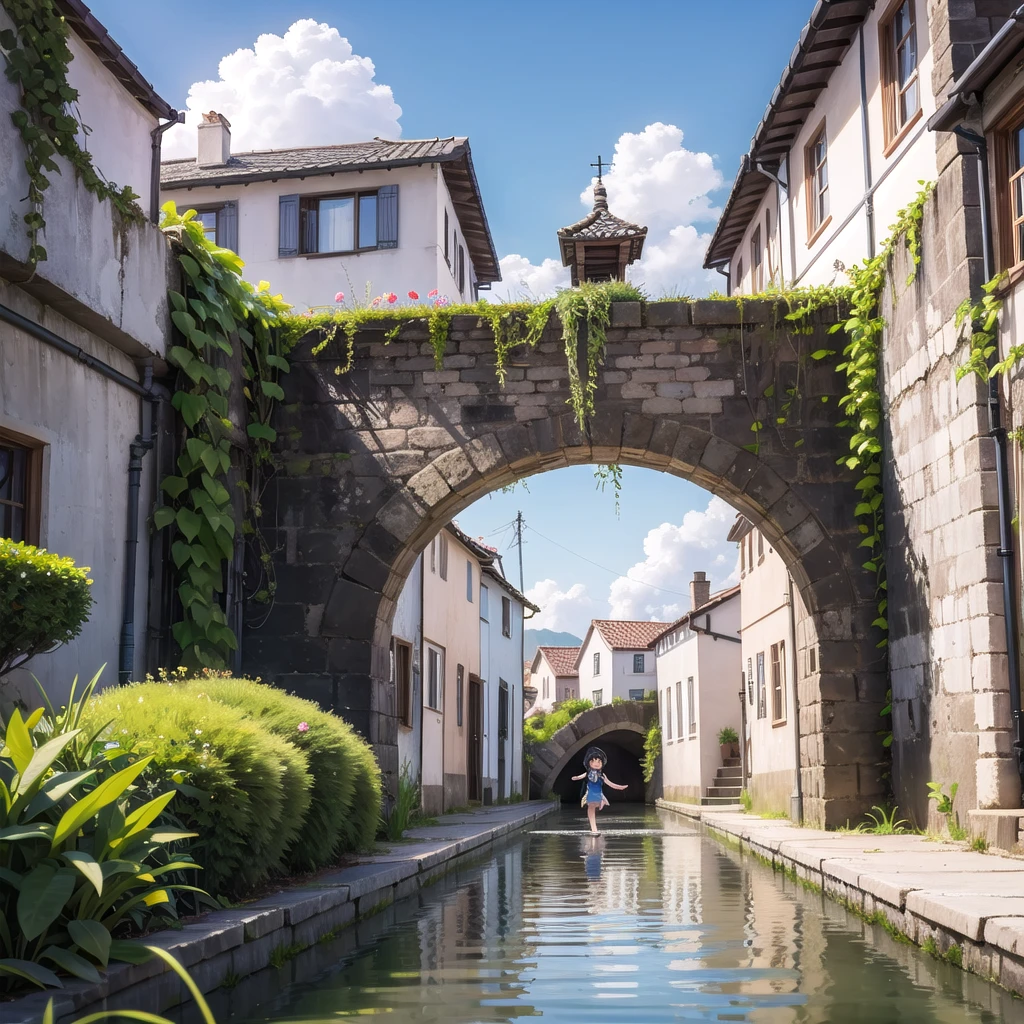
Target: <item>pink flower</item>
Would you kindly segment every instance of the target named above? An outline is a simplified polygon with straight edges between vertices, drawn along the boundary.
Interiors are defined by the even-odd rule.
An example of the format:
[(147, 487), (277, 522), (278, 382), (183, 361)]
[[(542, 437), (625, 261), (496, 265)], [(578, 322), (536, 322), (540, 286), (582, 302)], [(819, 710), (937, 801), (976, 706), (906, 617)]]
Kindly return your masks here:
[(434, 301), (434, 306), (438, 308), (442, 308), (450, 305), (450, 298), (444, 295), (442, 295), (437, 297)]
[(408, 294), (409, 299), (415, 301), (419, 299), (418, 293), (414, 291), (409, 291)]
[(382, 300), (382, 296), (377, 296), (372, 300), (371, 305), (375, 307), (379, 306)]
[(344, 292), (340, 291), (336, 293), (334, 301), (337, 303), (340, 303), (344, 301)]
[(394, 293), (388, 293), (386, 297), (389, 304), (394, 304), (397, 300), (398, 296)]
[(439, 293), (438, 289), (435, 288), (428, 292), (427, 298), (435, 298)]
[(298, 724), (297, 730), (302, 733), (308, 732), (309, 726), (307, 722), (303, 721)]

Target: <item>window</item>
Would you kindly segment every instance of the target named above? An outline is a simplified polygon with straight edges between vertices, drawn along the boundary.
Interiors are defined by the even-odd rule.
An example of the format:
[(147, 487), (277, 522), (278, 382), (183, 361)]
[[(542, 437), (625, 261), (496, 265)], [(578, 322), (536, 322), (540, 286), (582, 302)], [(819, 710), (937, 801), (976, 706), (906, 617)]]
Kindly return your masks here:
[(448, 563), (449, 543), (447, 535), (442, 532), (439, 536), (439, 574), (442, 580), (447, 580), (448, 576)]
[(436, 574), (437, 564), (437, 538), (431, 539), (430, 550), (430, 555), (429, 559), (431, 572)]
[(883, 125), (887, 156), (906, 130), (917, 119), (921, 112), (914, 0), (895, 0), (880, 22), (881, 69), (883, 94)]
[(498, 735), (499, 739), (505, 739), (508, 737), (509, 725), (509, 689), (508, 684), (504, 679), (499, 679), (498, 725)]
[(449, 215), (447, 209), (444, 210), (444, 257), (446, 261), (450, 266), (450, 249), (449, 226)]
[(480, 618), (485, 621), (488, 621), (489, 611), (489, 591), (488, 587), (481, 585), (480, 598)]
[(43, 446), (31, 443), (31, 439), (0, 432), (0, 537), (38, 545), (39, 539), (42, 463)]
[(457, 284), (460, 293), (464, 292), (465, 286), (465, 251), (461, 243), (458, 247)]
[(737, 263), (736, 276), (733, 290), (736, 294), (742, 292), (744, 272), (743, 262), (741, 258)]
[(751, 241), (751, 270), (752, 274), (751, 291), (756, 294), (764, 291), (763, 258), (763, 251), (760, 224), (755, 229)]
[(762, 564), (764, 557), (764, 539), (762, 534), (758, 529), (757, 534), (757, 544), (758, 564)]
[(435, 710), (441, 710), (441, 702), (443, 695), (443, 652), (439, 649), (432, 646), (427, 646), (427, 683), (425, 694), (427, 706)]
[(996, 179), (999, 245), (999, 259), (1003, 270), (1024, 262), (1024, 119), (1023, 104), (1018, 104), (1011, 112), (1008, 123), (1004, 121), (1004, 128), (996, 133), (993, 143), (993, 165)]
[(642, 701), (644, 696), (644, 689), (629, 689), (629, 699), (632, 701)]
[(778, 723), (784, 721), (786, 716), (784, 687), (785, 669), (785, 649), (784, 640), (771, 646), (771, 669), (773, 722)]
[(456, 712), (457, 719), (456, 723), (458, 727), (462, 727), (463, 722), (464, 684), (464, 668), (460, 663), (457, 668)]
[(672, 694), (671, 688), (667, 688), (664, 692), (664, 736), (667, 741), (671, 741), (673, 737), (671, 712), (672, 702), (671, 700)]
[(593, 675), (595, 676), (600, 675), (600, 652), (595, 652), (593, 655)]
[(510, 598), (502, 596), (502, 635), (510, 638), (512, 635), (512, 626), (511, 603)]
[(593, 691), (592, 692), (592, 703), (596, 706), (600, 706), (603, 702), (603, 689), (598, 689)]
[(765, 213), (765, 262), (767, 274), (767, 280), (773, 283), (775, 279), (772, 257), (771, 208), (766, 208)]
[(466, 561), (466, 593), (467, 601), (471, 603), (473, 602), (473, 568), (471, 559)]
[(633, 659), (633, 674), (643, 674), (645, 671), (645, 655), (641, 653), (639, 654), (634, 654)]
[(197, 208), (194, 222), (201, 225), (207, 238), (219, 246), (237, 252), (238, 247), (237, 226), (238, 222), (237, 211), (237, 203), (232, 201), (218, 205)]
[(687, 698), (689, 733), (691, 739), (697, 735), (697, 725), (695, 703), (695, 694), (694, 677), (689, 677), (687, 681)]
[(817, 670), (817, 652), (816, 647), (812, 646), (808, 648), (808, 674), (814, 674)]
[(682, 684), (680, 680), (675, 683), (677, 722), (677, 733), (682, 736), (684, 729), (684, 717), (682, 698)]
[(805, 189), (807, 198), (808, 244), (811, 244), (829, 221), (829, 204), (827, 158), (827, 141), (825, 125), (823, 122), (805, 150)]
[(564, 690), (564, 699), (569, 700), (573, 698), (573, 692), (571, 687), (566, 687)]
[(754, 680), (752, 659), (748, 658), (747, 661), (747, 666), (746, 679), (747, 685), (748, 703), (753, 707), (754, 701)]
[(350, 253), (398, 247), (398, 185), (386, 185), (377, 189), (325, 195), (288, 195), (279, 197), (279, 257)]
[(757, 652), (757, 673), (756, 682), (757, 704), (757, 718), (760, 719), (767, 717), (766, 704), (765, 681), (765, 663), (764, 652)]
[(399, 724), (408, 728), (412, 727), (411, 659), (412, 651), (411, 644), (393, 638), (392, 645), (392, 681), (396, 690), (396, 707)]
[(549, 676), (544, 676), (542, 682), (542, 699), (548, 699), (549, 695)]

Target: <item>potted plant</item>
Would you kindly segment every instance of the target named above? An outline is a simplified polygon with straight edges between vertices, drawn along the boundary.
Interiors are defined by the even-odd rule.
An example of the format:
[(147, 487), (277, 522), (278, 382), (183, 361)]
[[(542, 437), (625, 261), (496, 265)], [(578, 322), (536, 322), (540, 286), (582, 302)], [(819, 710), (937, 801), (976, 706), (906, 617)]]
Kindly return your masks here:
[(738, 736), (736, 731), (731, 727), (726, 727), (718, 732), (718, 740), (723, 760), (730, 758), (735, 758), (739, 756)]

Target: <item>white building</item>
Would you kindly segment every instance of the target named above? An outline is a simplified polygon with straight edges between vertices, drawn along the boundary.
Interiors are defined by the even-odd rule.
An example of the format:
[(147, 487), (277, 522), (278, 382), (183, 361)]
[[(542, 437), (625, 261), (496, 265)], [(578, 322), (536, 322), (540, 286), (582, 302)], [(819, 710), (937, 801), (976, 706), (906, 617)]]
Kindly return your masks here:
[(397, 603), (392, 628), (391, 657), (391, 678), (394, 689), (395, 710), (398, 721), (399, 768), (406, 772), (411, 780), (417, 781), (421, 778), (423, 701), (422, 690), (423, 626), (422, 606), (423, 598), (423, 555), (416, 560)]
[(741, 735), (740, 674), (740, 587), (733, 587), (712, 596), (704, 572), (697, 572), (691, 584), (691, 611), (661, 631), (652, 644), (656, 656), (657, 684), (662, 741), (662, 778), (664, 798), (675, 802), (737, 802), (741, 786), (740, 769), (725, 767), (717, 734), (728, 726)]
[(576, 664), (579, 681), (579, 693), (582, 698), (591, 700), (595, 706), (611, 702), (614, 697), (633, 700), (643, 700), (646, 692), (656, 688), (657, 675), (653, 652), (649, 649), (652, 642), (666, 627), (668, 623), (621, 620), (595, 620), (591, 623), (580, 649)]
[[(743, 764), (747, 787), (755, 810), (791, 813), (799, 821), (799, 809), (791, 806), (792, 798), (799, 800), (796, 772), (799, 740), (795, 661), (796, 636), (795, 621), (804, 614), (801, 598), (780, 555), (747, 519), (739, 515), (727, 538), (738, 544), (740, 557), (741, 637), (741, 666), (744, 696)], [(809, 648), (809, 657), (816, 658), (815, 647)], [(808, 673), (817, 671), (817, 664), (808, 666)]]
[[(105, 683), (136, 676), (169, 659), (167, 650), (146, 658), (148, 608), (160, 609), (160, 579), (165, 558), (155, 557), (151, 575), (148, 520), (158, 496), (152, 441), (159, 432), (158, 390), (149, 385), (151, 371), (160, 372), (170, 329), (166, 299), (170, 255), (163, 235), (152, 222), (162, 119), (174, 124), (177, 117), (79, 0), (57, 0), (55, 5), (70, 29), (68, 81), (79, 92), (73, 110), (91, 129), (87, 145), (100, 176), (138, 193), (141, 218), (131, 222), (86, 188), (70, 162), (58, 152), (41, 209), (47, 225), (40, 238), (48, 258), (31, 266), (24, 216), (30, 212), (24, 145), (11, 117), (22, 111), (19, 84), (0, 77), (0, 314), (0, 533), (70, 557), (91, 569), (93, 608), (79, 638), (11, 673), (3, 682), (1, 700), (36, 692), (29, 673), (39, 676), (55, 703), (64, 698), (75, 675), (88, 679), (106, 663)], [(129, 487), (131, 465), (141, 465), (138, 493)], [(0, 7), (0, 30), (15, 31), (6, 12)], [(138, 524), (138, 542), (132, 542), (129, 522)]]
[(554, 710), (556, 703), (580, 697), (579, 680), (576, 664), (581, 647), (539, 646), (530, 665), (529, 685), (536, 690), (536, 699), (530, 710), (530, 714)]
[(229, 122), (212, 112), (200, 126), (197, 158), (166, 161), (161, 168), (162, 199), (175, 201), (179, 211), (193, 207), (219, 245), (236, 250), (245, 262), (245, 276), (254, 283), (264, 278), (297, 309), (330, 305), (342, 291), (348, 303), (361, 303), (384, 293), (394, 293), (403, 304), (412, 290), (424, 301), (433, 289), (455, 302), (475, 302), (479, 291), (501, 278), (467, 138), (392, 141), (377, 139), (361, 143), (231, 154)]

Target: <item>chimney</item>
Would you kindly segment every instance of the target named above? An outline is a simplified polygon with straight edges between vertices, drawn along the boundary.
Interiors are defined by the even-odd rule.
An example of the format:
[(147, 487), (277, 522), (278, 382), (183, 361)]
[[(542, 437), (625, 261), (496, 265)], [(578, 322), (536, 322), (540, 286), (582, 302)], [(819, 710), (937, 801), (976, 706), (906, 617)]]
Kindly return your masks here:
[(202, 115), (202, 122), (198, 128), (198, 147), (197, 164), (201, 167), (224, 166), (230, 158), (230, 122), (221, 114), (212, 111)]
[(707, 604), (710, 598), (710, 582), (706, 578), (706, 573), (694, 571), (694, 579), (690, 582), (691, 611), (695, 611), (701, 607)]

